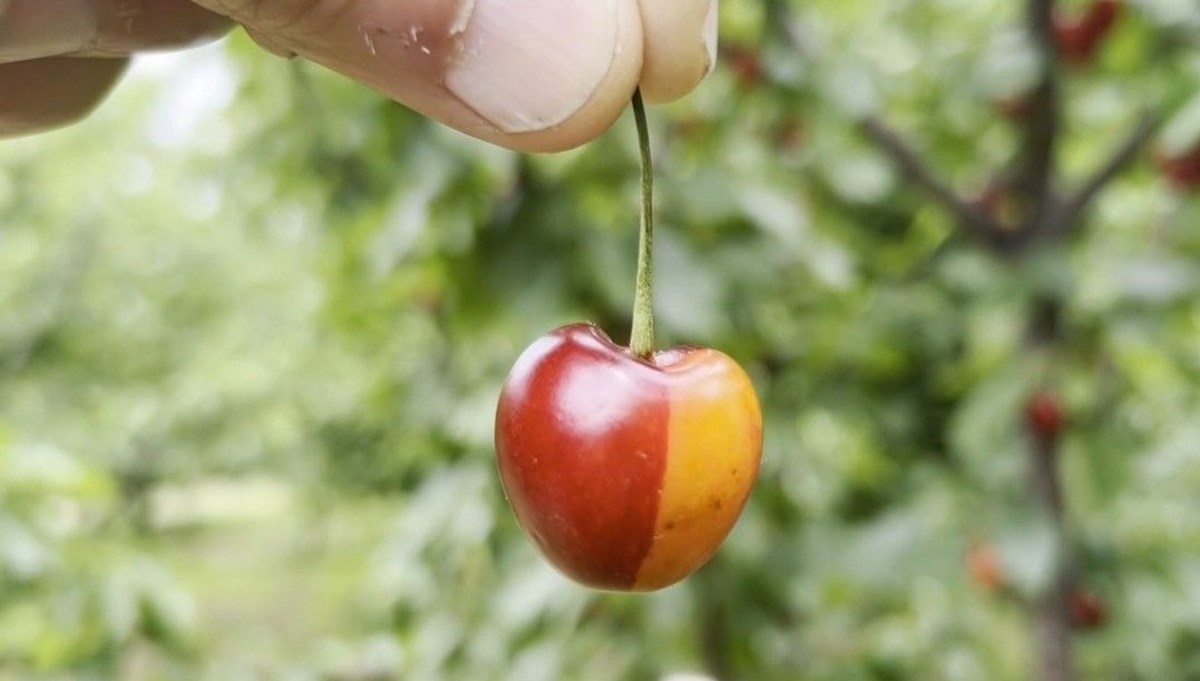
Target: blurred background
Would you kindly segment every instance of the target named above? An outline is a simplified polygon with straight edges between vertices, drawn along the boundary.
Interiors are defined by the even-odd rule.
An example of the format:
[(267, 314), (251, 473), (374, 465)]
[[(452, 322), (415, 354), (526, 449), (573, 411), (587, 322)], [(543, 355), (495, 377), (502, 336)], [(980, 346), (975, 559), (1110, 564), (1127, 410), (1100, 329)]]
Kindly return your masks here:
[[(1094, 54), (1062, 68), (1065, 123), (1059, 157), (1069, 178), (1093, 168), (1145, 105), (1161, 106), (1169, 122), (1131, 169), (1101, 193), (1077, 237), (1003, 260), (979, 250), (863, 136), (855, 121), (871, 111), (888, 117), (958, 190), (1000, 211), (989, 178), (1011, 160), (1026, 121), (1019, 104), (1037, 68), (1013, 0), (724, 0), (721, 66), (684, 102), (650, 111), (658, 170), (657, 305), (661, 344), (698, 343), (725, 349), (750, 371), (765, 407), (766, 439), (762, 476), (744, 516), (717, 559), (690, 580), (653, 596), (598, 594), (575, 586), (547, 567), (513, 522), (495, 475), (491, 430), (498, 387), (526, 344), (558, 324), (589, 319), (625, 339), (632, 301), (638, 189), (636, 142), (630, 117), (586, 148), (554, 156), (517, 156), (448, 131), (319, 68), (266, 56), (241, 34), (210, 48), (145, 58), (92, 119), (64, 131), (0, 144), (0, 679), (576, 680), (1017, 680), (1033, 678), (1040, 642), (1033, 605), (1053, 574), (1057, 532), (1029, 485), (1030, 395), (1051, 401), (1063, 432), (1056, 453), (1081, 594), (1072, 603), (1079, 679), (1200, 679), (1200, 204), (1185, 159), (1200, 137), (1200, 8), (1191, 0), (1131, 0)], [(1060, 336), (1033, 349), (1025, 338), (1032, 309), (1049, 295), (1062, 302)]]

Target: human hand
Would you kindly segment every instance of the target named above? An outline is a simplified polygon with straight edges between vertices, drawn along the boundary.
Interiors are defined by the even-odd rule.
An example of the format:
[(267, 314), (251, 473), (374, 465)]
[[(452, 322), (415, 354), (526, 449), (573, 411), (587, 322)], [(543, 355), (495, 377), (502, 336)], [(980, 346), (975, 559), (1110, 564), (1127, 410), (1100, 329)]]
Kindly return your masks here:
[(476, 137), (520, 151), (555, 151), (576, 146), (597, 137), (620, 115), (638, 85), (649, 102), (669, 101), (692, 91), (715, 62), (717, 0), (195, 0), (0, 0), (0, 138), (64, 125), (88, 113), (118, 79), (130, 55), (143, 50), (182, 47), (219, 36), (234, 23), (241, 24), (258, 43), (278, 55), (303, 57), (345, 74), (422, 113)]

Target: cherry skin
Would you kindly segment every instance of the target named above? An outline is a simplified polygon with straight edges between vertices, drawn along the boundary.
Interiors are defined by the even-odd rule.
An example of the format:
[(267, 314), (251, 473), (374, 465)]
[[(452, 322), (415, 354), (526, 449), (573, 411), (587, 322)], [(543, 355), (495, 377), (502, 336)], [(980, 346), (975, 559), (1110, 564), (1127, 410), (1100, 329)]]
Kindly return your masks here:
[(554, 330), (529, 346), (514, 365), (501, 393), (497, 412), (495, 438), (500, 477), (519, 523), (551, 563), (572, 579), (598, 589), (647, 592), (674, 584), (707, 562), (735, 524), (758, 474), (762, 443), (761, 412), (751, 382), (735, 361), (715, 350), (689, 347), (660, 351), (644, 361), (612, 341), (594, 325), (574, 324)]

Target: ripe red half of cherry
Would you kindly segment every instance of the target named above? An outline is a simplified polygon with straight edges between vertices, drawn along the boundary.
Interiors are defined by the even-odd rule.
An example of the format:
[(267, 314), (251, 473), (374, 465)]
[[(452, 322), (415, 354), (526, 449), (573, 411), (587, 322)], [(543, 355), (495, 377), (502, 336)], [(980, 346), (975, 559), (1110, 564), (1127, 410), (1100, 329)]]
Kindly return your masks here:
[(587, 586), (606, 590), (649, 591), (675, 584), (708, 561), (735, 525), (758, 475), (762, 446), (762, 417), (751, 379), (733, 359), (715, 350), (688, 346), (654, 352), (650, 300), (651, 188), (648, 138), (640, 96), (635, 95), (634, 106), (643, 158), (642, 236), (630, 348), (616, 344), (599, 327), (575, 323), (554, 330), (532, 343), (517, 360), (502, 389), (496, 414), (495, 445), (501, 482), (519, 523), (546, 558), (564, 574)]

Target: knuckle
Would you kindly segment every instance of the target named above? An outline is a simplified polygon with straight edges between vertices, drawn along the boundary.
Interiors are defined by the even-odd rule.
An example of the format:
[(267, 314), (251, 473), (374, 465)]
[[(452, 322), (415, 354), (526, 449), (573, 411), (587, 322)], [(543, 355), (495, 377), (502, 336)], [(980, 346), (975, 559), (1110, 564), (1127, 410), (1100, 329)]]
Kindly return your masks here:
[(282, 0), (264, 2), (260, 0), (219, 0), (218, 9), (240, 23), (252, 27), (260, 32), (284, 35), (293, 38), (305, 38), (318, 33), (333, 25), (350, 10), (356, 0)]

